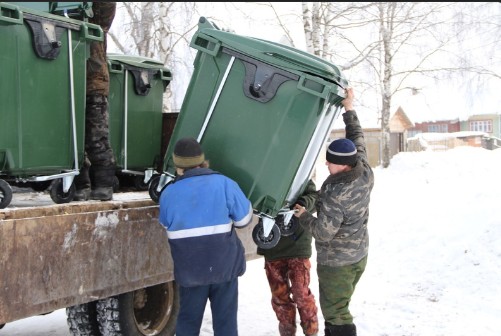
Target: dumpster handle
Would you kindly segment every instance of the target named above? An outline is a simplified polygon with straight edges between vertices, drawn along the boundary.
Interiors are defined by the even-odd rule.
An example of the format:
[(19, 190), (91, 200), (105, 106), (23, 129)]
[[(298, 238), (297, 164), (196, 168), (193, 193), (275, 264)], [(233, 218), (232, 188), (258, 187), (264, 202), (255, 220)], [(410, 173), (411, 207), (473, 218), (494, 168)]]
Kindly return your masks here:
[(127, 146), (128, 142), (128, 132), (127, 134), (128, 126), (128, 72), (127, 70), (123, 73), (125, 73), (124, 82), (124, 155), (124, 170), (128, 170), (127, 164), (129, 163), (127, 162), (128, 156), (128, 150)]
[(172, 73), (170, 71), (166, 70), (161, 70), (160, 73), (160, 77), (162, 80), (171, 81), (172, 79)]
[[(200, 33), (195, 35), (194, 36), (190, 44), (190, 47), (207, 53), (212, 56), (217, 56), (217, 54), (221, 46), (221, 42), (209, 36), (204, 35), (202, 37)], [(210, 50), (209, 47), (213, 47)]]
[(209, 109), (208, 113), (201, 130), (197, 138), (197, 140), (200, 144), (201, 138), (202, 138), (208, 123), (211, 117), (224, 85), (226, 81), (235, 59), (235, 56), (231, 56), (231, 58), (220, 83), (215, 96), (213, 100)]
[(315, 164), (315, 158), (317, 158), (325, 143), (329, 134), (333, 124), (339, 114), (341, 105), (336, 105), (325, 102), (321, 118), (318, 122), (310, 141), (308, 145), (290, 188), (286, 197), (286, 201), (291, 202), (298, 197), (297, 193), (306, 179), (310, 176)]
[[(18, 7), (5, 3), (0, 3), (0, 20), (6, 22), (19, 24), (23, 24), (23, 15), (22, 11), (20, 11)], [(3, 14), (8, 14), (6, 15)]]
[[(323, 89), (321, 92), (317, 91), (315, 91), (306, 87), (305, 84), (306, 80), (312, 80), (305, 77), (308, 77), (306, 76), (301, 76), (298, 82), (297, 88), (299, 89), (307, 92), (318, 97), (325, 99), (329, 96), (329, 87), (326, 85), (324, 85)], [(314, 81), (320, 84), (318, 80)]]
[(81, 26), (84, 36), (85, 39), (97, 41), (103, 41), (104, 39), (104, 34), (100, 26), (86, 22), (82, 22)]
[(117, 63), (111, 63), (109, 60), (108, 62), (109, 72), (112, 73), (123, 73), (124, 69), (124, 68), (123, 64)]
[[(72, 128), (73, 137), (74, 157), (74, 164), (75, 170), (79, 170), (78, 153), (77, 139), (76, 124), (75, 102), (74, 85), (73, 61), (72, 38), (71, 29), (68, 29), (68, 52), (69, 64), (70, 84), (71, 106)], [(63, 183), (63, 188), (64, 192), (67, 192), (69, 188), (66, 183)]]

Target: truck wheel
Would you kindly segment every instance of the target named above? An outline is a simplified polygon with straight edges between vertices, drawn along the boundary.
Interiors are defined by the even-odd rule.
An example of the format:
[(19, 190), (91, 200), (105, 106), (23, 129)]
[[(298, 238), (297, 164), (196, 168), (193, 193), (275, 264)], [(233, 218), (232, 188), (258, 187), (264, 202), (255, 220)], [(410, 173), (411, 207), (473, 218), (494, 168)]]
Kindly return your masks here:
[(97, 311), (96, 309), (97, 301), (87, 303), (78, 305), (66, 308), (67, 321), (69, 328), (70, 334), (73, 336), (101, 336), (97, 319)]
[(281, 236), (279, 227), (275, 223), (273, 226), (271, 231), (267, 237), (264, 236), (264, 229), (263, 224), (261, 219), (258, 224), (254, 228), (252, 232), (252, 236), (253, 240), (258, 247), (264, 249), (270, 249), (276, 246)]
[(76, 188), (74, 183), (72, 183), (69, 189), (66, 193), (63, 190), (63, 180), (59, 178), (60, 179), (56, 179), (51, 183), (50, 190), (50, 196), (53, 201), (58, 204), (67, 203), (71, 202), (72, 201), (74, 197), (76, 192)]
[(99, 300), (97, 305), (98, 319), (100, 330), (102, 335), (113, 336), (173, 336), (175, 332), (176, 321), (179, 310), (178, 288), (174, 281), (169, 282), (104, 299)]
[(4, 180), (0, 179), (0, 209), (6, 208), (10, 203), (12, 199), (13, 192), (12, 189), (9, 184), (5, 181)]

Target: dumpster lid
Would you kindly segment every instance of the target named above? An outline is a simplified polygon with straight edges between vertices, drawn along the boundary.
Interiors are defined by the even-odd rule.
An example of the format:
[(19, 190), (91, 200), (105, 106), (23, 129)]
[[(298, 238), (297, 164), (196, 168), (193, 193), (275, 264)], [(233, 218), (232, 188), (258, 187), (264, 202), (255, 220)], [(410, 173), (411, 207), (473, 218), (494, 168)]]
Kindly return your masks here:
[(211, 37), (221, 42), (223, 46), (237, 51), (246, 55), (295, 73), (300, 72), (306, 72), (323, 78), (328, 81), (334, 82), (343, 87), (347, 86), (347, 81), (341, 74), (341, 72), (337, 66), (319, 57), (301, 50), (278, 43), (252, 37), (238, 35), (234, 33), (219, 30), (218, 28), (209, 23), (205, 17), (201, 17), (199, 21), (199, 27), (197, 34), (203, 34)]
[(115, 53), (107, 53), (107, 56), (110, 61), (114, 61), (126, 64), (132, 66), (140, 68), (154, 69), (158, 69), (165, 68), (164, 64), (160, 61), (150, 58), (141, 56), (137, 56), (127, 55)]

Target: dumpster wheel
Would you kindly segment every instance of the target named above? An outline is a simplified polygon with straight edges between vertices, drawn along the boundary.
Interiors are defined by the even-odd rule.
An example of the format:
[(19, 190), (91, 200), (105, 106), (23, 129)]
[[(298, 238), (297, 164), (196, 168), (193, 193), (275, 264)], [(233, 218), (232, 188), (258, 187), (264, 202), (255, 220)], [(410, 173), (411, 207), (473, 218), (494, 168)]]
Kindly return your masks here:
[(294, 216), (290, 217), (289, 223), (285, 224), (283, 223), (284, 219), (284, 215), (280, 215), (276, 217), (276, 222), (280, 230), (281, 236), (289, 236), (293, 234), (295, 232), (299, 225), (298, 219)]
[(164, 186), (160, 192), (157, 191), (158, 186), (160, 182), (161, 175), (158, 175), (158, 174), (153, 176), (150, 180), (148, 190), (150, 197), (154, 202), (158, 204), (159, 202), (160, 197), (161, 193), (171, 182), (169, 182)]
[(1, 179), (0, 180), (0, 209), (6, 208), (11, 202), (13, 194), (13, 192), (11, 186), (5, 181)]
[(278, 226), (274, 224), (271, 231), (267, 237), (264, 236), (264, 229), (263, 224), (261, 219), (258, 224), (254, 228), (252, 232), (252, 237), (255, 243), (259, 248), (266, 249), (270, 249), (276, 246), (281, 236), (280, 230)]
[(38, 192), (42, 192), (44, 191), (50, 186), (51, 182), (52, 181), (42, 181), (38, 182), (32, 182), (28, 185), (35, 191)]
[(56, 179), (51, 183), (50, 190), (50, 196), (53, 201), (58, 204), (67, 203), (71, 202), (75, 196), (76, 190), (74, 183), (72, 183), (69, 189), (66, 193), (63, 190), (63, 180), (59, 178), (60, 179)]
[(144, 182), (144, 176), (142, 175), (138, 175), (133, 177), (133, 182), (134, 188), (138, 191), (145, 191), (149, 189), (149, 184)]
[(150, 197), (155, 203), (159, 203), (160, 193), (156, 190), (158, 186), (160, 179), (160, 175), (154, 175), (151, 179), (149, 185), (149, 193)]
[(174, 335), (179, 306), (178, 290), (175, 280), (162, 284), (140, 289), (104, 299), (98, 300), (97, 307), (99, 327), (102, 335), (152, 336), (154, 335), (163, 336), (169, 336)]

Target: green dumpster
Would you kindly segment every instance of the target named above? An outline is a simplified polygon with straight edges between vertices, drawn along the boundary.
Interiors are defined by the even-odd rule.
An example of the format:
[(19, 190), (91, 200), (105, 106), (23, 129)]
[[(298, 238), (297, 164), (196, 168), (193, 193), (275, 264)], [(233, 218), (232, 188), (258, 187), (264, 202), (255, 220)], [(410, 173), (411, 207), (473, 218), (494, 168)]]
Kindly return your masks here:
[(76, 19), (88, 18), (93, 16), (92, 6), (92, 2), (40, 2), (6, 2), (4, 3), (20, 6), (27, 9), (31, 9), (57, 15), (61, 15)]
[(72, 196), (67, 194), (71, 187), (74, 176), (78, 174), (84, 151), (86, 65), (91, 41), (103, 41), (103, 32), (99, 26), (84, 22), (6, 3), (0, 1), (0, 44), (2, 48), (0, 55), (0, 64), (2, 101), (0, 108), (0, 179), (14, 183), (20, 181), (38, 183), (57, 180), (62, 192), (56, 192), (56, 187), (51, 195), (56, 203), (62, 203), (71, 201)]
[(162, 136), (163, 95), (172, 78), (171, 72), (165, 68), (162, 62), (150, 58), (108, 53), (108, 65), (110, 76), (109, 110), (110, 114), (110, 142), (116, 158), (120, 183), (132, 181), (133, 185), (138, 189), (147, 190), (147, 183), (153, 174), (161, 170), (163, 154), (161, 150)]
[[(193, 72), (172, 137), (165, 155), (163, 173), (150, 183), (150, 196), (157, 201), (161, 191), (175, 176), (175, 169), (172, 159), (173, 146), (179, 138), (190, 136), (196, 138), (201, 144), (212, 168), (223, 173), (236, 181), (251, 201), (256, 212), (263, 219), (264, 229), (261, 238), (271, 240), (266, 247), (270, 247), (277, 242), (275, 220), (282, 215), (289, 221), (293, 213), (288, 208), (303, 190), (312, 171), (317, 157), (325, 142), (333, 122), (339, 113), (347, 82), (335, 65), (305, 52), (276, 43), (218, 30), (203, 17), (199, 20), (199, 27), (192, 39), (190, 46), (197, 50)], [(275, 237), (268, 237), (271, 232)]]

